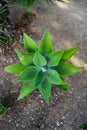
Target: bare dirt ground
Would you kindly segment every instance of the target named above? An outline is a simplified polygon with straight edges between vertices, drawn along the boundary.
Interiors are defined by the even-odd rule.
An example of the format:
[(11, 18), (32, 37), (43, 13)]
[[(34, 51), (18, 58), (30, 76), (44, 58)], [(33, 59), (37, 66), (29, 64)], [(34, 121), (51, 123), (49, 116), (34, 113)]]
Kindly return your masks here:
[[(60, 90), (57, 88), (53, 87), (52, 95), (50, 100), (50, 104), (48, 105), (45, 103), (40, 95), (37, 91), (32, 94), (22, 101), (19, 102), (10, 107), (6, 115), (3, 120), (0, 121), (0, 130), (80, 130), (79, 126), (83, 123), (87, 123), (87, 45), (86, 47), (87, 41), (87, 0), (70, 0), (69, 3), (62, 3), (58, 2), (53, 4), (48, 4), (50, 5), (38, 3), (34, 11), (36, 14), (36, 19), (33, 20), (31, 26), (29, 27), (32, 31), (31, 36), (38, 42), (46, 26), (48, 26), (50, 30), (52, 37), (53, 41), (53, 45), (55, 50), (66, 47), (67, 48), (78, 45), (80, 48), (79, 52), (71, 59), (71, 61), (74, 65), (83, 66), (84, 66), (84, 70), (77, 74), (73, 76), (68, 77), (67, 80), (69, 84), (70, 87), (69, 87), (68, 91), (64, 91)], [(14, 79), (14, 75), (8, 74), (3, 71), (3, 67), (16, 61), (16, 56), (12, 50), (11, 49), (11, 53), (10, 50), (6, 56), (2, 54), (0, 56), (0, 92), (3, 93), (7, 94), (9, 89), (12, 93), (17, 93), (20, 85), (14, 84), (12, 83), (12, 79)], [(16, 14), (13, 12), (12, 17)], [(10, 97), (11, 99), (14, 95), (14, 94)], [(20, 44), (19, 46), (18, 44), (19, 48), (20, 50)], [(12, 99), (11, 102), (13, 101)]]

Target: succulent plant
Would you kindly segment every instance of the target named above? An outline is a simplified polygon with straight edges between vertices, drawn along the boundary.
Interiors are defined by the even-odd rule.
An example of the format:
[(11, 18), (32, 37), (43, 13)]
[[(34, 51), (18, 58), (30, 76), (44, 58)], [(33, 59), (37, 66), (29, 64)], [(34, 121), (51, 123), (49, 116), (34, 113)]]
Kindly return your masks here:
[(15, 51), (19, 59), (19, 62), (15, 64), (5, 67), (5, 71), (13, 73), (17, 73), (20, 75), (14, 80), (17, 82), (23, 82), (22, 89), (21, 87), (19, 98), (18, 96), (18, 100), (23, 98), (28, 95), (32, 92), (37, 89), (39, 90), (41, 94), (44, 98), (47, 103), (49, 102), (49, 98), (51, 94), (51, 89), (53, 84), (60, 88), (60, 89), (67, 90), (68, 86), (68, 85), (65, 80), (64, 82), (64, 77), (67, 76), (74, 74), (81, 70), (84, 67), (77, 67), (67, 62), (74, 54), (78, 51), (79, 47), (75, 47), (68, 49), (64, 49), (56, 51), (53, 51), (52, 42), (50, 34), (48, 29), (47, 27), (43, 35), (39, 44), (37, 45), (33, 39), (28, 36), (28, 35), (24, 33), (23, 38), (24, 48), (25, 48), (27, 52), (25, 53), (23, 53), (15, 49)]

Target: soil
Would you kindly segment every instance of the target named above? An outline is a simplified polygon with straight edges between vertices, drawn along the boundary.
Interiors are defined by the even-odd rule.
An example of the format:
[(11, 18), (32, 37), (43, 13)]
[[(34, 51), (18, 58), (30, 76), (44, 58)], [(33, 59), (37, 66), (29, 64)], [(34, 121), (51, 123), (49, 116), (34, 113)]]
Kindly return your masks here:
[[(0, 122), (0, 130), (81, 130), (80, 125), (84, 123), (86, 123), (87, 125), (87, 45), (86, 47), (87, 41), (87, 0), (71, 0), (67, 3), (64, 3), (56, 2), (53, 4), (46, 4), (38, 3), (35, 8), (33, 12), (36, 15), (31, 15), (33, 16), (32, 21), (30, 21), (28, 16), (26, 15), (25, 10), (20, 9), (16, 6), (15, 6), (11, 3), (7, 3), (9, 4), (10, 14), (10, 20), (15, 24), (13, 25), (18, 25), (16, 29), (15, 38), (14, 42), (12, 46), (6, 48), (6, 53), (2, 53), (3, 51), (1, 47), (0, 52), (0, 96), (4, 105), (8, 107), (8, 111), (5, 116)], [(67, 48), (78, 45), (80, 48), (79, 52), (71, 59), (72, 64), (79, 66), (84, 66), (84, 70), (74, 75), (67, 78), (66, 79), (69, 84), (70, 87), (69, 87), (68, 91), (63, 91), (58, 88), (57, 89), (54, 85), (52, 92), (49, 105), (46, 104), (41, 96), (38, 91), (36, 91), (24, 99), (24, 100), (17, 102), (17, 96), (18, 96), (21, 84), (15, 84), (11, 81), (18, 75), (14, 75), (4, 72), (3, 67), (9, 65), (18, 61), (17, 57), (13, 49), (13, 47), (15, 47), (20, 50), (23, 51), (23, 46), (18, 39), (20, 34), (21, 34), (25, 31), (26, 32), (38, 43), (44, 31), (46, 26), (48, 26), (52, 37), (53, 42), (53, 46), (55, 50), (63, 48)]]

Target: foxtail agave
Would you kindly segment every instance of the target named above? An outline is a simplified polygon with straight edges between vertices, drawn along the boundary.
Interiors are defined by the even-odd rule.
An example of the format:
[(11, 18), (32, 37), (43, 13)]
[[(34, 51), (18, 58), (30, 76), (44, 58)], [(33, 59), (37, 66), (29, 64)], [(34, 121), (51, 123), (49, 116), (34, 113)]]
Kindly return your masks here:
[(65, 76), (73, 75), (74, 74), (81, 70), (82, 70), (83, 67), (78, 67), (68, 63), (68, 60), (78, 51), (79, 47), (75, 47), (68, 49), (64, 49), (56, 51), (53, 51), (52, 42), (48, 28), (47, 27), (43, 35), (39, 44), (37, 45), (33, 39), (29, 37), (25, 32), (23, 36), (24, 48), (25, 48), (27, 52), (25, 53), (23, 53), (15, 49), (15, 51), (19, 59), (19, 62), (15, 64), (5, 67), (5, 71), (12, 73), (18, 73), (19, 75), (15, 80), (16, 82), (20, 82), (20, 80), (23, 84), (22, 87), (20, 91), (20, 96), (19, 94), (18, 100), (23, 98), (28, 95), (35, 90), (38, 89), (43, 97), (48, 104), (49, 102), (49, 98), (51, 94), (52, 85), (55, 85), (61, 89), (66, 90), (67, 90), (68, 86), (67, 82), (64, 79)]

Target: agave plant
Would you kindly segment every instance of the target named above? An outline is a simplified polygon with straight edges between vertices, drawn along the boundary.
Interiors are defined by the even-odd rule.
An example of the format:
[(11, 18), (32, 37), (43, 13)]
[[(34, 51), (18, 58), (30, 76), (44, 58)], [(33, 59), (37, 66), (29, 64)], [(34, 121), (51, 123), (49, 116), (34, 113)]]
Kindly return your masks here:
[(23, 81), (23, 86), (22, 86), (18, 100), (23, 98), (28, 95), (32, 92), (37, 89), (39, 90), (41, 94), (44, 98), (47, 103), (49, 102), (49, 98), (51, 94), (51, 92), (52, 84), (53, 84), (60, 88), (60, 89), (67, 90), (68, 86), (68, 85), (65, 80), (64, 82), (64, 77), (67, 76), (74, 74), (82, 69), (84, 67), (77, 67), (72, 65), (67, 62), (72, 56), (73, 55), (77, 52), (78, 48), (79, 47), (76, 47), (68, 49), (64, 49), (57, 51), (53, 51), (52, 44), (52, 42), (48, 28), (47, 27), (43, 35), (39, 44), (38, 45), (34, 42), (32, 38), (31, 38), (26, 34), (24, 32), (23, 38), (24, 48), (25, 48), (27, 52), (25, 53), (23, 53), (15, 49), (15, 51), (19, 59), (19, 62), (15, 64), (5, 67), (5, 71), (13, 73), (17, 73), (20, 75), (14, 80), (17, 82), (21, 81), (22, 83)]
[(32, 12), (32, 8), (33, 8), (37, 0), (12, 0), (19, 5), (27, 10), (27, 12), (31, 13)]
[[(36, 2), (40, 1), (38, 0), (12, 0), (19, 5), (27, 10), (27, 12), (31, 13), (34, 6), (35, 6)], [(50, 2), (55, 1), (55, 0), (45, 0), (46, 2)], [(58, 1), (65, 2), (62, 0), (57, 0)], [(43, 0), (41, 0), (43, 1), (45, 1)]]

